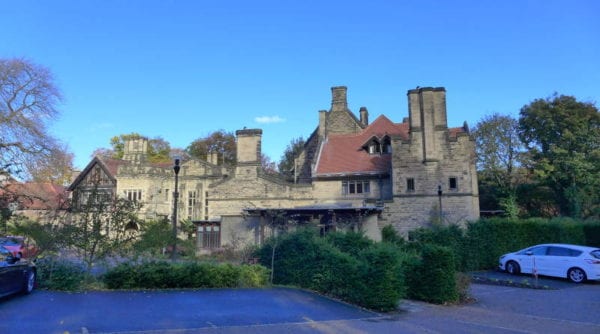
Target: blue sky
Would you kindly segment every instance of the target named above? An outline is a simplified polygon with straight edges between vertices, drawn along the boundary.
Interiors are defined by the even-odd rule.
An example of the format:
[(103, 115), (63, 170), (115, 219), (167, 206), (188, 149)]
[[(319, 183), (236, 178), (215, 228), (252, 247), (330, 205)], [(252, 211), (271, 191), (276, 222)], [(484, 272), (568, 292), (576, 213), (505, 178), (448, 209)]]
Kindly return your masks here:
[(51, 132), (65, 142), (74, 153), (76, 167), (84, 168), (95, 148), (108, 147), (111, 136), (134, 132), (150, 137), (162, 137), (174, 147), (185, 148), (194, 140), (217, 130), (235, 131), (244, 127), (263, 129), (263, 152), (277, 162), (292, 138), (309, 136), (318, 123), (318, 110), (330, 109), (332, 86), (347, 85), (349, 107), (356, 115), (361, 105), (368, 108), (371, 120), (382, 114), (398, 123), (408, 115), (406, 91), (417, 86), (446, 87), (449, 125), (460, 126), (466, 120), (472, 127), (485, 116), (495, 112), (517, 116), (521, 107), (536, 98), (546, 98), (555, 92), (575, 96), (580, 101), (597, 102), (600, 97), (600, 1), (515, 0), (511, 1), (337, 1), (315, 0), (291, 1), (184, 1), (125, 0), (69, 1), (19, 0), (4, 3), (0, 12), (0, 58), (23, 57), (50, 68), (65, 97), (60, 118), (52, 123)]

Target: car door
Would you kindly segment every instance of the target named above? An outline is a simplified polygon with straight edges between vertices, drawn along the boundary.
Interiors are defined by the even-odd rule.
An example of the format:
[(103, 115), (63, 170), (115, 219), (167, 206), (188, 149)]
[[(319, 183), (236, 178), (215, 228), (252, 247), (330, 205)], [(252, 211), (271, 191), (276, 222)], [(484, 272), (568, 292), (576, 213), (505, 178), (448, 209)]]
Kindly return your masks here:
[(583, 252), (569, 248), (560, 246), (550, 246), (548, 250), (547, 262), (546, 266), (547, 266), (548, 275), (558, 277), (565, 277), (569, 268), (573, 266), (574, 259)]
[(517, 253), (516, 257), (520, 267), (522, 273), (534, 273), (534, 269), (540, 275), (540, 262), (543, 262), (546, 255), (547, 250), (548, 246), (535, 246), (524, 250)]
[(0, 295), (5, 295), (14, 292), (19, 291), (22, 286), (23, 282), (22, 277), (22, 269), (20, 264), (16, 263), (10, 263), (9, 258), (11, 255), (9, 251), (2, 247), (0, 247)]

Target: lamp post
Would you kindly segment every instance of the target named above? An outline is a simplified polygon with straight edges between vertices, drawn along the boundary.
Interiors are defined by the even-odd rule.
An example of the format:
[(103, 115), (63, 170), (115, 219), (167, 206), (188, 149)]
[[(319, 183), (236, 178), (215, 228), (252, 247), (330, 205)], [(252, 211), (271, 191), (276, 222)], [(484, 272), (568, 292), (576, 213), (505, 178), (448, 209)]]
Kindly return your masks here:
[(438, 185), (438, 189), (439, 207), (439, 222), (441, 225), (442, 221), (442, 186), (440, 185)]
[(174, 203), (173, 203), (172, 226), (173, 230), (172, 231), (173, 243), (171, 253), (171, 260), (175, 260), (176, 256), (177, 232), (177, 207), (179, 194), (178, 191), (178, 176), (180, 169), (180, 159), (176, 158), (174, 161), (173, 169), (175, 174), (175, 186), (173, 194), (173, 199)]

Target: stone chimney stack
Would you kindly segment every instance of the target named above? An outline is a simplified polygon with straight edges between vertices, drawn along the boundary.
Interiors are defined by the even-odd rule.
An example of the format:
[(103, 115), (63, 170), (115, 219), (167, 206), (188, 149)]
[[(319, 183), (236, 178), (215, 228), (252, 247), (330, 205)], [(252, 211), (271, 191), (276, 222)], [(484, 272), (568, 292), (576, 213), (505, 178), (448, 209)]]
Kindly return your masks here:
[(148, 139), (143, 137), (138, 138), (126, 140), (124, 144), (124, 151), (123, 160), (125, 160), (136, 164), (140, 164), (146, 162), (147, 158), (148, 146)]
[(359, 111), (360, 115), (360, 122), (363, 124), (361, 125), (367, 126), (369, 123), (368, 116), (368, 112), (367, 108), (363, 106), (364, 107), (361, 107)]
[(262, 129), (244, 129), (236, 131), (237, 143), (237, 161), (238, 165), (261, 165), (261, 147)]
[(320, 110), (319, 113), (319, 121), (318, 134), (320, 139), (323, 140), (326, 134), (327, 124), (327, 118), (328, 112), (325, 110)]
[(443, 134), (447, 131), (446, 96), (445, 88), (441, 87), (426, 87), (422, 88), (418, 87), (408, 91), (409, 113), (409, 122), (411, 137), (415, 140), (421, 142), (422, 148), (422, 157), (424, 162), (431, 161), (437, 161), (441, 159), (440, 152), (441, 138), (444, 138)]
[(336, 111), (344, 111), (348, 109), (347, 98), (347, 87), (345, 86), (336, 86), (338, 87), (333, 87), (331, 88), (332, 92), (332, 105), (331, 110), (335, 112)]

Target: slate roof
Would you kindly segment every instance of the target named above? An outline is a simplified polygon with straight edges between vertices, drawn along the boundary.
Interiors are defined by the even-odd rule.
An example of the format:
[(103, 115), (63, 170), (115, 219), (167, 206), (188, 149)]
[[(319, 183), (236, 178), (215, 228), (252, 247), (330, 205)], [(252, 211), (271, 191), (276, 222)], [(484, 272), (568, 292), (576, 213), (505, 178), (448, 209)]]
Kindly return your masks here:
[(363, 148), (374, 136), (381, 140), (385, 136), (399, 136), (404, 139), (408, 139), (408, 123), (394, 123), (382, 114), (373, 122), (361, 132), (357, 134), (337, 134), (329, 135), (322, 147), (316, 167), (316, 176), (337, 176), (363, 174), (384, 174), (390, 172), (391, 162), (391, 154), (370, 154)]
[[(329, 135), (323, 144), (319, 155), (315, 170), (315, 177), (327, 177), (359, 175), (377, 175), (386, 174), (391, 172), (391, 154), (369, 154), (365, 147), (371, 139), (376, 138), (381, 142), (385, 136), (394, 137), (399, 137), (404, 140), (409, 140), (409, 122), (395, 123), (382, 114), (373, 122), (361, 132), (357, 134), (335, 134)], [(460, 133), (469, 131), (463, 127), (447, 129), (449, 136), (454, 138)]]

